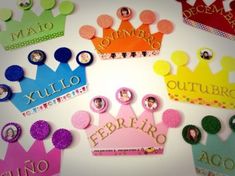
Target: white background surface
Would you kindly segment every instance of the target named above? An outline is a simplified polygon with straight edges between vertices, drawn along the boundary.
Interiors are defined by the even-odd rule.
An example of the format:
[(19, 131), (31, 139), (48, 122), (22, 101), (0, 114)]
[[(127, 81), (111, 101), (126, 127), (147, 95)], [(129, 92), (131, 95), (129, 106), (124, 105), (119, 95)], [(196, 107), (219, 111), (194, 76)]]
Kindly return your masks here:
[[(5, 51), (0, 47), (0, 83), (9, 84), (14, 91), (21, 91), (18, 83), (8, 82), (4, 77), (4, 72), (7, 67), (13, 64), (21, 65), (25, 69), (26, 77), (35, 78), (36, 68), (27, 61), (27, 56), (30, 51), (34, 49), (41, 49), (45, 51), (48, 57), (46, 64), (55, 70), (59, 64), (53, 58), (54, 51), (59, 47), (69, 47), (73, 52), (73, 58), (69, 63), (73, 69), (77, 66), (75, 59), (76, 54), (82, 50), (89, 50), (95, 55), (95, 62), (86, 70), (89, 87), (88, 92), (71, 100), (53, 107), (43, 112), (38, 113), (26, 118), (9, 102), (0, 104), (0, 129), (5, 123), (12, 122), (17, 122), (23, 126), (23, 133), (19, 141), (28, 150), (34, 141), (28, 132), (32, 123), (40, 119), (47, 120), (52, 126), (53, 131), (59, 128), (66, 128), (72, 131), (74, 139), (72, 146), (63, 152), (61, 167), (61, 175), (66, 176), (72, 176), (76, 175), (85, 176), (92, 176), (96, 175), (103, 176), (141, 176), (145, 175), (152, 176), (195, 176), (191, 147), (183, 141), (181, 134), (182, 128), (187, 124), (194, 124), (200, 126), (200, 122), (203, 117), (208, 114), (216, 116), (222, 121), (222, 129), (219, 135), (225, 140), (231, 132), (227, 124), (229, 117), (235, 114), (235, 110), (226, 110), (217, 108), (181, 103), (169, 100), (167, 94), (163, 78), (155, 74), (152, 68), (155, 61), (159, 59), (169, 60), (172, 52), (177, 49), (184, 50), (192, 57), (189, 66), (193, 69), (197, 64), (196, 51), (200, 48), (205, 46), (214, 50), (216, 55), (215, 60), (211, 64), (211, 68), (215, 73), (221, 68), (219, 63), (220, 59), (223, 55), (235, 56), (235, 42), (189, 26), (182, 22), (181, 5), (175, 1), (171, 0), (118, 0), (114, 1), (106, 0), (93, 1), (89, 0), (73, 0), (76, 4), (76, 9), (74, 13), (67, 17), (64, 37), (59, 38), (23, 48), (10, 51)], [(162, 108), (154, 115), (157, 122), (161, 121), (161, 116), (164, 110), (168, 108), (173, 108), (181, 111), (183, 118), (182, 125), (178, 128), (169, 130), (165, 147), (164, 155), (156, 156), (130, 156), (108, 157), (95, 157), (91, 155), (89, 144), (84, 131), (79, 131), (74, 128), (70, 122), (71, 117), (73, 113), (79, 110), (89, 110), (89, 102), (92, 97), (98, 95), (103, 95), (109, 98), (110, 102), (109, 112), (114, 115), (118, 113), (119, 103), (115, 100), (115, 91), (122, 86), (128, 87), (135, 90), (136, 99), (133, 103), (133, 108), (138, 116), (142, 112), (141, 99), (145, 94), (152, 93), (161, 97)], [(120, 23), (119, 19), (116, 16), (116, 10), (122, 6), (127, 6), (133, 9), (135, 15), (131, 21), (135, 27), (140, 26), (140, 21), (138, 17), (141, 11), (147, 9), (153, 10), (161, 19), (165, 18), (173, 21), (175, 28), (173, 33), (164, 37), (160, 53), (158, 57), (118, 60), (111, 60), (103, 61), (99, 59), (91, 42), (80, 37), (78, 33), (80, 26), (87, 24), (96, 26), (98, 35), (102, 36), (102, 31), (95, 22), (98, 16), (105, 13), (114, 17), (114, 28), (117, 29)], [(15, 1), (0, 0), (0, 7), (10, 7), (14, 9), (14, 19), (20, 19), (21, 15), (21, 11), (16, 8)], [(4, 158), (7, 147), (6, 143), (0, 140), (0, 158)], [(33, 9), (36, 13), (40, 14), (39, 1), (35, 1)], [(48, 151), (52, 148), (50, 136), (45, 142)], [(91, 114), (96, 124), (98, 122), (98, 118), (97, 114)], [(151, 26), (152, 33), (156, 31), (156, 23)], [(4, 23), (0, 22), (0, 29), (4, 30)], [(231, 80), (235, 81), (235, 76), (231, 73)], [(205, 142), (206, 135), (203, 131), (203, 142)], [(53, 12), (58, 14), (58, 5)], [(225, 1), (227, 7), (229, 1)]]

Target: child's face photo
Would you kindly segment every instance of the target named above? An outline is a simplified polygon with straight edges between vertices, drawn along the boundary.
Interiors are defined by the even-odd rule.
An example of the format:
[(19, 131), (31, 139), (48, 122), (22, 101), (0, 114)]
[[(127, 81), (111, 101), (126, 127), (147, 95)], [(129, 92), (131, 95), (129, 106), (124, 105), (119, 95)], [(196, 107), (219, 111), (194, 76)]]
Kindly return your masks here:
[(6, 98), (8, 94), (8, 90), (5, 88), (1, 86), (0, 87), (0, 99), (2, 99)]
[(42, 53), (38, 52), (40, 51), (34, 51), (36, 52), (32, 52), (30, 56), (31, 61), (34, 62), (38, 62), (42, 61), (43, 57)]
[(10, 125), (6, 126), (3, 130), (3, 137), (6, 141), (13, 140), (17, 134), (17, 128), (13, 125)]
[(150, 110), (155, 110), (157, 107), (157, 102), (156, 98), (152, 97), (147, 97), (144, 102), (146, 108)]
[(208, 49), (204, 49), (200, 51), (200, 57), (205, 60), (209, 60), (212, 59), (213, 55), (212, 51), (211, 51)]
[(101, 98), (97, 98), (93, 100), (93, 107), (98, 110), (99, 110), (103, 109), (105, 105), (105, 101)]
[(131, 18), (132, 12), (130, 8), (126, 7), (123, 7), (119, 8), (117, 12), (117, 16), (122, 20), (127, 20)]
[(32, 5), (32, 0), (18, 0), (18, 6), (21, 8), (27, 10), (25, 9), (29, 9)]
[(84, 52), (85, 53), (81, 53), (79, 56), (79, 60), (80, 62), (85, 64), (89, 62), (91, 58), (91, 57), (88, 53)]
[(126, 89), (121, 89), (118, 94), (118, 98), (121, 102), (125, 102), (124, 103), (129, 101), (131, 99), (132, 95), (130, 91)]

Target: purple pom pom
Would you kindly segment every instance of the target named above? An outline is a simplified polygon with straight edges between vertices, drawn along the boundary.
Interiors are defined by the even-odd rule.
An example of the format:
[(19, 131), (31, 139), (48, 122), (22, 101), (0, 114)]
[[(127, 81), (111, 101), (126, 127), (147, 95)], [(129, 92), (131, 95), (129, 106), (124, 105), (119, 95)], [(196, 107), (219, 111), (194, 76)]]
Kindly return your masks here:
[(38, 120), (40, 121), (37, 121), (31, 126), (30, 131), (31, 136), (35, 139), (39, 140), (43, 140), (48, 137), (48, 136), (50, 133), (51, 129), (49, 124), (48, 123), (48, 122), (42, 120)]
[(55, 147), (55, 148), (60, 149), (64, 149), (68, 147), (72, 142), (72, 136), (71, 132), (65, 129), (57, 129), (59, 130), (55, 131), (52, 137), (52, 142)]

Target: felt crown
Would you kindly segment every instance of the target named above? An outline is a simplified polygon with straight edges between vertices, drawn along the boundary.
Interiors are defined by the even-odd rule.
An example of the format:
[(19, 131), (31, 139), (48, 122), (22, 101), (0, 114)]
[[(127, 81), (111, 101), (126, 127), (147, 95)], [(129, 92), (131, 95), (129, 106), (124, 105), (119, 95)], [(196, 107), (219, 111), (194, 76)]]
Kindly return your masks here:
[[(20, 78), (19, 82), (21, 88), (21, 92), (14, 92), (10, 100), (16, 107), (24, 116), (28, 116), (37, 112), (48, 109), (54, 105), (61, 103), (84, 93), (87, 91), (86, 70), (86, 65), (81, 65), (77, 66), (73, 71), (67, 62), (72, 56), (72, 52), (67, 48), (60, 48), (56, 50), (55, 55), (57, 61), (61, 62), (55, 71), (43, 63), (42, 65), (37, 65), (36, 79), (27, 78), (27, 77)], [(18, 67), (13, 65), (6, 70), (5, 75), (12, 70), (11, 75), (15, 76), (17, 74), (12, 68)], [(68, 52), (68, 55), (64, 53)]]
[(230, 80), (230, 73), (235, 71), (235, 58), (228, 56), (223, 56), (220, 62), (221, 62), (222, 69), (216, 73), (213, 73), (210, 68), (209, 64), (212, 59), (215, 58), (214, 54), (212, 50), (208, 48), (202, 48), (197, 51), (197, 56), (199, 60), (198, 64), (194, 70), (187, 67), (187, 64), (189, 60), (189, 57), (186, 52), (178, 50), (172, 53), (171, 59), (177, 67), (177, 71), (176, 74), (171, 73), (171, 68), (170, 64), (166, 61), (156, 61), (154, 65), (154, 71), (158, 74), (164, 76), (165, 83), (167, 87), (168, 94), (171, 99), (176, 101), (187, 102), (194, 104), (198, 104), (203, 105), (223, 108), (230, 109), (235, 109), (235, 83)]
[[(113, 21), (112, 17), (108, 15), (101, 15), (97, 18), (97, 22), (100, 27), (103, 28), (103, 37), (97, 37), (95, 28), (93, 26), (87, 25), (82, 26), (79, 31), (81, 37), (91, 40), (101, 59), (113, 59), (135, 57), (141, 57), (157, 55), (159, 53), (163, 39), (164, 34), (170, 34), (173, 30), (173, 24), (168, 20), (164, 19), (157, 21), (158, 32), (151, 33), (150, 29), (150, 25), (156, 21), (156, 14), (150, 10), (146, 10), (142, 11), (139, 17), (142, 23), (137, 29), (128, 21), (132, 16), (132, 10), (127, 7), (122, 7), (118, 9), (117, 14), (122, 21), (118, 29), (116, 30), (112, 29)], [(129, 16), (125, 17), (120, 15), (122, 10), (129, 11)]]
[[(52, 138), (51, 140), (54, 146), (49, 152), (46, 152), (45, 146), (43, 140), (47, 138), (51, 133), (51, 129), (50, 124), (43, 120), (39, 120), (32, 125), (30, 129), (30, 134), (35, 140), (34, 142), (27, 152), (22, 145), (18, 141), (19, 135), (15, 141), (9, 143), (7, 149), (4, 159), (0, 159), (0, 172), (1, 176), (10, 175), (24, 175), (53, 176), (60, 175), (61, 158), (62, 150), (65, 149), (71, 145), (73, 139), (72, 134), (69, 130), (61, 128), (53, 132)], [(4, 132), (5, 129), (12, 129), (12, 124), (16, 125), (16, 123), (7, 123), (3, 128), (1, 132), (1, 136), (3, 140), (8, 142), (8, 137), (13, 137), (20, 131), (15, 131), (10, 133), (8, 132)], [(17, 125), (17, 130), (21, 131), (21, 127)]]
[(194, 27), (202, 29), (220, 36), (223, 37), (233, 40), (235, 40), (235, 2), (234, 0), (230, 2), (230, 10), (226, 11), (224, 8), (223, 0), (216, 0), (211, 4), (209, 6), (205, 4), (203, 0), (196, 0), (195, 4), (193, 6), (188, 3), (187, 4), (187, 0), (176, 0), (182, 4), (182, 9), (183, 19), (185, 23)]
[(229, 121), (229, 125), (232, 130), (231, 134), (225, 141), (220, 138), (217, 134), (221, 129), (221, 125), (220, 120), (210, 114), (202, 119), (201, 123), (203, 128), (207, 133), (207, 139), (205, 144), (200, 143), (201, 136), (203, 135), (198, 127), (193, 125), (188, 125), (183, 128), (182, 134), (186, 142), (190, 143), (192, 146), (192, 150), (193, 156), (196, 172), (198, 175), (207, 176), (216, 176), (214, 175), (223, 176), (231, 176), (235, 175), (235, 155), (234, 153), (235, 137), (234, 133), (235, 129), (235, 116), (232, 116)]
[(30, 9), (33, 4), (32, 0), (27, 0), (24, 3), (23, 0), (20, 0), (18, 6), (24, 10), (23, 15), (20, 21), (12, 20), (12, 10), (5, 8), (0, 8), (0, 20), (5, 21), (5, 27), (6, 29), (0, 32), (0, 42), (6, 50), (10, 50), (27, 46), (33, 44), (52, 39), (58, 37), (64, 36), (64, 28), (67, 14), (68, 15), (72, 12), (74, 8), (74, 4), (69, 1), (65, 1), (61, 2), (59, 6), (60, 14), (56, 16), (53, 16), (52, 11), (56, 3), (56, 0), (41, 0), (41, 5), (43, 9), (42, 13), (38, 16)]
[(5, 156), (4, 160), (0, 160), (0, 171), (1, 175), (20, 175), (24, 173), (25, 175), (32, 174), (36, 174), (40, 176), (46, 175), (49, 176), (58, 175), (60, 174), (61, 156), (61, 150), (60, 150), (56, 148), (51, 149), (49, 152), (46, 152), (45, 147), (43, 141), (36, 140), (27, 152), (19, 142), (13, 143), (8, 144), (7, 152)]
[[(166, 141), (167, 137), (168, 128), (175, 128), (179, 126), (181, 122), (181, 116), (179, 111), (172, 109), (168, 109), (163, 112), (162, 118), (162, 122), (155, 123), (153, 112), (156, 111), (159, 105), (158, 97), (152, 94), (148, 94), (143, 98), (142, 103), (145, 109), (143, 113), (138, 117), (132, 109), (131, 105), (129, 105), (130, 101), (126, 103), (121, 102), (122, 104), (118, 113), (116, 117), (112, 115), (106, 111), (108, 107), (108, 101), (106, 97), (100, 96), (93, 98), (91, 102), (91, 107), (93, 111), (92, 102), (95, 100), (100, 98), (103, 99), (105, 108), (99, 114), (99, 122), (98, 126), (90, 124), (90, 116), (88, 112), (84, 111), (79, 111), (74, 114), (72, 118), (72, 122), (74, 126), (79, 129), (85, 129), (92, 150), (92, 154), (96, 156), (129, 155), (138, 155), (155, 154), (153, 155), (163, 154)], [(146, 102), (150, 97), (157, 102), (153, 109), (149, 109), (149, 108)]]

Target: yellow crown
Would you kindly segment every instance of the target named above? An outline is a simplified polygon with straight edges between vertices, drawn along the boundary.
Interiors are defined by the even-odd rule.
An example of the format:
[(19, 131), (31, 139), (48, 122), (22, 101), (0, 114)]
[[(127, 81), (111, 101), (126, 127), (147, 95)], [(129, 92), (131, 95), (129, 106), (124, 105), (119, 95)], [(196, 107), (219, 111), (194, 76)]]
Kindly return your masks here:
[(208, 48), (202, 48), (197, 51), (197, 56), (199, 60), (198, 64), (193, 71), (185, 65), (189, 62), (189, 56), (183, 51), (176, 51), (172, 53), (171, 59), (177, 67), (177, 73), (174, 75), (170, 73), (171, 68), (170, 64), (166, 61), (161, 60), (154, 63), (154, 71), (158, 74), (164, 76), (168, 92), (170, 98), (176, 101), (187, 102), (191, 103), (223, 108), (230, 109), (235, 109), (235, 83), (229, 81), (229, 76), (230, 72), (235, 71), (235, 58), (228, 56), (223, 56), (221, 60), (221, 64), (222, 68), (219, 72), (213, 74), (209, 66), (209, 62), (215, 57), (213, 51)]
[[(139, 17), (142, 23), (139, 27), (135, 28), (133, 26), (129, 21), (132, 17), (133, 14), (131, 8), (127, 7), (122, 7), (117, 10), (117, 16), (121, 19), (121, 23), (118, 30), (113, 30), (112, 26), (114, 22), (112, 17), (108, 15), (101, 15), (97, 18), (97, 22), (100, 27), (103, 28), (103, 37), (96, 37), (96, 30), (93, 26), (87, 25), (82, 26), (79, 30), (80, 36), (86, 39), (91, 40), (95, 48), (99, 54), (101, 59), (114, 59), (134, 57), (142, 57), (156, 55), (159, 53), (164, 34), (170, 34), (173, 30), (173, 25), (171, 21), (164, 19), (158, 21), (156, 20), (157, 16), (153, 11), (149, 10), (145, 10), (140, 13)], [(157, 21), (158, 32), (151, 33), (150, 29), (150, 25), (155, 23), (153, 22)]]

